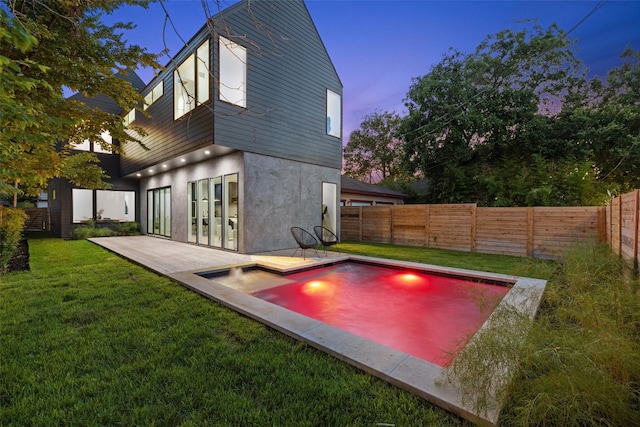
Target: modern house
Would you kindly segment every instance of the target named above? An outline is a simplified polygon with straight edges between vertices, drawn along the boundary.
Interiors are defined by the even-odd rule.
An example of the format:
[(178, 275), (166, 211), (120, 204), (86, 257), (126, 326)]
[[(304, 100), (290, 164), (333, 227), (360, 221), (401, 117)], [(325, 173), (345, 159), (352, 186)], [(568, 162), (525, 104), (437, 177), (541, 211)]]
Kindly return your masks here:
[[(100, 152), (102, 163), (112, 165), (113, 190), (106, 192), (71, 188), (67, 190), (50, 188), (49, 203), (57, 206), (52, 212), (53, 229), (66, 238), (74, 227), (91, 218), (101, 221), (139, 221), (144, 234), (244, 253), (251, 253), (295, 247), (289, 230), (293, 225), (309, 229), (321, 223), (339, 233), (340, 174), (342, 150), (342, 85), (303, 0), (276, 2), (244, 0), (226, 9), (211, 18), (153, 80), (141, 91), (146, 103), (138, 109), (123, 113), (124, 121), (142, 127), (149, 134), (141, 138), (146, 149), (137, 144), (127, 144), (119, 156)], [(146, 117), (140, 112), (144, 109), (151, 117)]]
[(379, 185), (371, 184), (354, 179), (343, 175), (341, 178), (341, 206), (360, 206), (389, 205), (404, 204), (404, 200), (410, 198), (406, 194), (385, 188)]

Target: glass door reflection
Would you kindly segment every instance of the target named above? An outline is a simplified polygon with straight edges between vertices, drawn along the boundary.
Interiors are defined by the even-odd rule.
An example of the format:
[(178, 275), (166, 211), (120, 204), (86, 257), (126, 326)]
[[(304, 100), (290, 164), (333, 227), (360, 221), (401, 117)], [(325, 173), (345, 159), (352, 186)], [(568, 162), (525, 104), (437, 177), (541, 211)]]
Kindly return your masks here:
[(200, 217), (197, 222), (198, 226), (198, 243), (200, 244), (209, 245), (209, 220), (210, 222), (209, 213), (209, 179), (204, 179), (199, 181), (198, 182), (198, 213)]
[(224, 176), (224, 183), (223, 201), (223, 225), (226, 231), (223, 237), (223, 246), (225, 249), (238, 250), (239, 221), (238, 214), (238, 173)]
[(222, 247), (222, 208), (222, 177), (216, 177), (211, 179), (211, 187), (213, 190), (213, 206), (211, 232), (211, 245), (215, 247)]

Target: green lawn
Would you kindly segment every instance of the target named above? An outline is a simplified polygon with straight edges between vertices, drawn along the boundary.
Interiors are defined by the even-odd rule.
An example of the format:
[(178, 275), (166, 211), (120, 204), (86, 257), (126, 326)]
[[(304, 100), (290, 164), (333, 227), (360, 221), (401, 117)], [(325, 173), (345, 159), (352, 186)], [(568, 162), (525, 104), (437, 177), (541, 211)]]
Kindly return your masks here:
[(348, 253), (422, 263), (512, 275), (544, 279), (548, 279), (559, 264), (552, 261), (502, 255), (493, 255), (438, 249), (404, 246), (374, 243), (350, 242), (343, 242), (338, 245), (338, 250), (344, 253)]
[[(69, 241), (35, 237), (30, 239), (31, 271), (0, 276), (0, 426), (96, 425), (147, 425), (330, 426), (394, 424), (398, 426), (456, 426), (467, 424), (445, 411), (321, 352), (221, 306), (166, 279), (128, 262), (87, 241)], [(350, 250), (356, 250), (358, 245), (348, 245)], [(453, 258), (466, 257), (453, 252)]]

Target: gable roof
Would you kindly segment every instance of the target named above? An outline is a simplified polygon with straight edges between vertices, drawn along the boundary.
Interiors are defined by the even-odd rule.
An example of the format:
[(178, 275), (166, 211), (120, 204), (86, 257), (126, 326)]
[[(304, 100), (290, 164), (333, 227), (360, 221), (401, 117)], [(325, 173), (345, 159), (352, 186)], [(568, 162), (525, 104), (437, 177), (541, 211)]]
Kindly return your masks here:
[(409, 196), (403, 193), (388, 189), (378, 185), (366, 183), (343, 175), (341, 177), (341, 191), (344, 193), (350, 193), (371, 195), (389, 197), (404, 199), (409, 198)]
[[(113, 99), (101, 93), (93, 97), (88, 97), (79, 92), (69, 97), (71, 99), (82, 102), (91, 107), (95, 107), (105, 112), (112, 114), (120, 114), (123, 110)], [(129, 83), (139, 92), (145, 87), (145, 84), (135, 71), (128, 69), (123, 73), (119, 73), (115, 76)]]

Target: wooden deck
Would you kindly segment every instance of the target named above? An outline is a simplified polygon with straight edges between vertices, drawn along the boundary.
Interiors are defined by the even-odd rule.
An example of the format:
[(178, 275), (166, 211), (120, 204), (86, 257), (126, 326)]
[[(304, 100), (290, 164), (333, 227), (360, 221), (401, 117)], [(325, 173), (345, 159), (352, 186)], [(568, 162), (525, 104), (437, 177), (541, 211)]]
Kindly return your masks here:
[[(295, 249), (285, 250), (255, 255), (246, 255), (190, 244), (149, 236), (123, 236), (119, 237), (109, 237), (91, 238), (90, 241), (149, 269), (162, 274), (169, 274), (188, 271), (213, 269), (228, 265), (254, 262), (270, 264), (283, 269), (306, 264), (313, 265), (327, 260), (323, 251), (318, 251), (318, 258), (312, 250), (307, 250), (307, 258), (303, 260), (299, 249), (297, 257), (291, 257)], [(327, 257), (331, 258), (340, 256), (333, 252), (327, 252)], [(311, 259), (309, 255), (315, 255)]]

